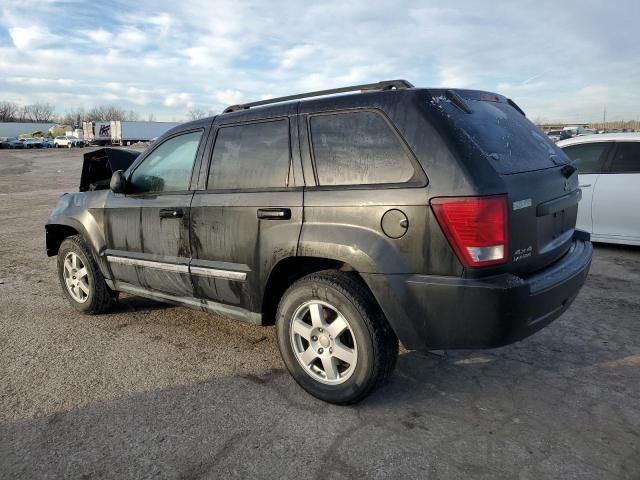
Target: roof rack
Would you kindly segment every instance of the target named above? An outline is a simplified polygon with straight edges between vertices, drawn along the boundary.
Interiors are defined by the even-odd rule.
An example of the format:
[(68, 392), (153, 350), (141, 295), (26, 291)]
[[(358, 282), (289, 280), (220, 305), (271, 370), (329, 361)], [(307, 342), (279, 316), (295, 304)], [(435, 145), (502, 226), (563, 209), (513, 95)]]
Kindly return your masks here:
[(395, 89), (403, 89), (412, 88), (415, 86), (406, 80), (401, 79), (382, 81), (375, 83), (351, 86), (311, 92), (300, 94), (269, 99), (248, 103), (229, 106), (222, 112), (225, 113), (248, 109), (252, 107), (265, 105), (300, 99), (356, 91), (381, 91)]

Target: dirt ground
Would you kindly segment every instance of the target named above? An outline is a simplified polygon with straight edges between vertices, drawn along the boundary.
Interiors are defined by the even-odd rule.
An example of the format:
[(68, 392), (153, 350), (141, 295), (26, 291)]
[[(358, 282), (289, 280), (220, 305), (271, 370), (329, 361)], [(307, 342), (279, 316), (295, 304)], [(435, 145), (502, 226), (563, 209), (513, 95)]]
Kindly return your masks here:
[(488, 351), (454, 351), (437, 354), (402, 353), (391, 383), (360, 404), (348, 408), (326, 405), (303, 392), (283, 369), (271, 328), (255, 327), (201, 312), (125, 297), (112, 313), (89, 318), (76, 313), (61, 295), (53, 259), (45, 257), (43, 224), (60, 193), (77, 189), (83, 150), (0, 151), (0, 478), (323, 478), (640, 479), (640, 248), (597, 246), (589, 279), (573, 306), (555, 323), (534, 336), (512, 346)]

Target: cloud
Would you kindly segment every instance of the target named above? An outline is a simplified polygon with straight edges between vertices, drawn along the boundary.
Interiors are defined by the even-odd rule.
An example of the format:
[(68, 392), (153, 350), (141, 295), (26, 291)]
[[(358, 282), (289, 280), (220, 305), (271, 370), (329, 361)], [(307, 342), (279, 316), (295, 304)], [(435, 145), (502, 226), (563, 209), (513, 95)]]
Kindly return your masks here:
[(114, 37), (112, 33), (104, 29), (101, 28), (96, 30), (83, 30), (79, 32), (84, 35), (94, 42), (101, 45), (106, 45), (112, 42)]
[(245, 101), (244, 94), (241, 92), (236, 90), (226, 89), (228, 90), (223, 90), (215, 94), (215, 98), (218, 102), (222, 104), (229, 105), (242, 103)]
[(173, 93), (165, 96), (163, 104), (167, 107), (183, 107), (192, 108), (194, 104), (190, 93), (186, 93)]
[[(640, 16), (640, 2), (621, 0), (614, 9), (603, 5), (566, 4), (561, 9), (531, 1), (479, 6), (471, 0), (462, 0), (445, 8), (432, 1), (400, 0), (391, 3), (381, 0), (263, 2), (220, 0), (214, 10), (208, 0), (140, 0), (122, 9), (98, 2), (82, 9), (54, 0), (33, 2), (30, 8), (0, 7), (0, 98), (19, 102), (48, 101), (57, 105), (59, 111), (107, 101), (126, 109), (136, 109), (143, 116), (153, 112), (160, 121), (183, 117), (195, 106), (218, 111), (228, 105), (263, 98), (393, 78), (405, 78), (420, 86), (476, 88), (504, 93), (525, 109), (529, 116), (571, 121), (598, 117), (606, 105), (608, 118), (636, 118), (640, 116), (640, 94), (636, 85), (640, 70), (629, 44)], [(37, 3), (38, 15), (32, 13)]]
[(60, 40), (59, 36), (53, 34), (46, 29), (35, 25), (24, 27), (13, 27), (8, 29), (9, 34), (14, 44), (18, 50), (25, 50), (45, 45), (49, 45)]
[(281, 58), (280, 63), (283, 67), (288, 68), (294, 67), (298, 65), (302, 62), (312, 58), (313, 54), (317, 51), (317, 48), (312, 45), (306, 44), (301, 45), (297, 45), (293, 47), (288, 49), (283, 53)]

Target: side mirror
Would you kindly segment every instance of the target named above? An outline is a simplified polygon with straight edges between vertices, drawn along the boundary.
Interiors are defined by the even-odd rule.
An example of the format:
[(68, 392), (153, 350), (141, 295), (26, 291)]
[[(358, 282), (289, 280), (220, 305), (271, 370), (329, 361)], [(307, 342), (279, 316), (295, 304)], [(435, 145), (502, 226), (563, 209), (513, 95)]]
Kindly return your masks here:
[(113, 193), (125, 193), (127, 184), (127, 181), (123, 171), (122, 170), (118, 170), (113, 173), (110, 182), (110, 188)]

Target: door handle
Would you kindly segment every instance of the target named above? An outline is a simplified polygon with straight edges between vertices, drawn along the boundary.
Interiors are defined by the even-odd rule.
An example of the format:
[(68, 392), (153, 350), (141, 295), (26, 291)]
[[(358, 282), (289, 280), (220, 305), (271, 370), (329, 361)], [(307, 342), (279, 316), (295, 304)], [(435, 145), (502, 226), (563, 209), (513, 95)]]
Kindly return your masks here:
[(579, 185), (580, 188), (584, 188), (591, 187), (591, 184), (583, 184)]
[(287, 220), (291, 219), (291, 210), (288, 208), (261, 208), (257, 210), (257, 219)]
[(183, 217), (184, 213), (183, 209), (179, 208), (170, 208), (168, 209), (161, 209), (159, 213), (160, 218), (179, 218)]

